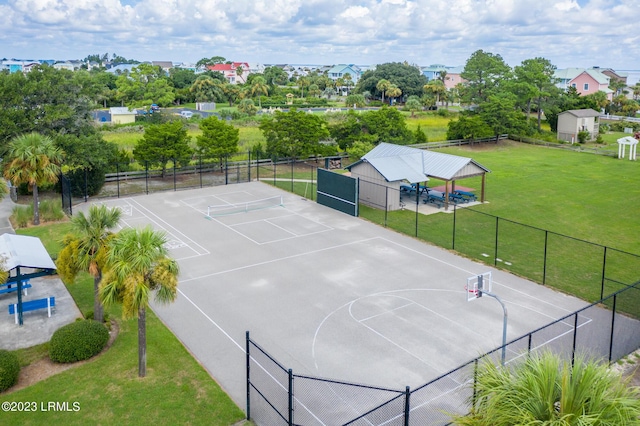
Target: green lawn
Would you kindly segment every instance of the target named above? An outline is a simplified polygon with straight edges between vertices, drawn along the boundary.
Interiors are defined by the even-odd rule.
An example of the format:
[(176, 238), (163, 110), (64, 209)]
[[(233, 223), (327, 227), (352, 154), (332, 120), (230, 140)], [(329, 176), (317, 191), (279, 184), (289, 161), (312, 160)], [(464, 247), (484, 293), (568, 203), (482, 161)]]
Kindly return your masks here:
[[(203, 368), (150, 310), (147, 315), (147, 377), (140, 379), (137, 375), (137, 320), (118, 321), (119, 333), (112, 347), (103, 354), (83, 365), (70, 369), (24, 389), (2, 395), (2, 401), (35, 401), (39, 405), (36, 412), (4, 413), (0, 416), (3, 424), (37, 425), (46, 424), (116, 424), (163, 425), (186, 424), (232, 425), (242, 420), (244, 415), (241, 409), (235, 405)], [(55, 256), (61, 245), (55, 243), (69, 230), (69, 224), (56, 224), (21, 230), (19, 234), (40, 236), (51, 255)], [(92, 310), (92, 278), (86, 275), (67, 287), (82, 311)], [(46, 405), (48, 401), (78, 403), (80, 410), (75, 412), (40, 411), (40, 402)], [(23, 365), (30, 363), (46, 354), (46, 344), (26, 350), (17, 351)], [(109, 311), (110, 318), (119, 318), (118, 308)]]
[[(453, 148), (440, 151), (472, 158), (491, 170), (486, 179), (487, 204), (474, 207), (475, 211), (487, 213), (491, 216), (460, 208), (456, 216), (456, 244), (453, 248), (453, 215), (442, 213), (419, 217), (417, 226), (411, 204), (403, 211), (385, 212), (361, 206), (361, 216), (379, 224), (385, 224), (399, 231), (459, 252), (463, 255), (492, 264), (498, 235), (498, 257), (511, 264), (497, 263), (500, 267), (590, 301), (598, 301), (601, 292), (604, 250), (607, 245), (605, 296), (621, 287), (614, 282), (632, 283), (640, 279), (640, 258), (630, 254), (640, 254), (640, 221), (635, 220), (635, 212), (640, 211), (640, 164), (610, 157), (510, 142), (502, 145), (477, 148)], [(458, 185), (474, 188), (478, 192), (481, 187), (480, 177), (458, 181)], [(494, 215), (501, 217), (497, 233)], [(436, 186), (442, 183), (432, 180), (429, 186)], [(579, 240), (585, 240), (596, 244), (587, 244)], [(546, 271), (543, 265), (547, 255)], [(545, 252), (545, 238), (548, 244)]]
[(434, 142), (445, 141), (448, 128), (448, 123), (456, 116), (452, 113), (450, 117), (443, 117), (431, 112), (426, 112), (422, 113), (416, 113), (412, 119), (409, 114), (405, 116), (408, 129), (414, 132), (419, 125), (426, 134), (429, 142)]

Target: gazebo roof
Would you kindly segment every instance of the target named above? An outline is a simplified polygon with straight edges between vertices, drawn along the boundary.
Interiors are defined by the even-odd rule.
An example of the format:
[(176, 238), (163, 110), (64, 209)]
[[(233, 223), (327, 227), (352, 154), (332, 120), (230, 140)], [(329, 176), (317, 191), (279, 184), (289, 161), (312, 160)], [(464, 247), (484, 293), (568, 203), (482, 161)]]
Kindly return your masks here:
[(626, 137), (619, 138), (617, 141), (618, 144), (630, 145), (634, 145), (638, 144), (638, 140), (631, 136), (624, 136)]
[(471, 158), (423, 150), (411, 147), (385, 143), (381, 143), (363, 156), (361, 160), (349, 166), (350, 168), (362, 162), (368, 162), (388, 181), (393, 181), (405, 179), (412, 183), (426, 181), (430, 177), (446, 180), (451, 180), (480, 175), (491, 171)]
[(54, 270), (57, 268), (39, 238), (35, 237), (15, 235), (6, 233), (0, 236), (0, 256), (4, 257), (7, 272), (19, 267), (23, 267)]

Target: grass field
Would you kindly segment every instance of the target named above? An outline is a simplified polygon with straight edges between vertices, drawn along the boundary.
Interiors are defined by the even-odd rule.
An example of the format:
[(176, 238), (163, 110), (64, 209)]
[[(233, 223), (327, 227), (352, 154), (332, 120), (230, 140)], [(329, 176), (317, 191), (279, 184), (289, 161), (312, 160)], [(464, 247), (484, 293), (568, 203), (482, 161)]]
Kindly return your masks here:
[[(441, 151), (456, 155), (471, 157), (491, 170), (487, 177), (487, 203), (471, 210), (459, 209), (457, 214), (455, 247), (453, 247), (453, 215), (443, 213), (419, 217), (417, 226), (415, 213), (410, 206), (404, 211), (385, 212), (361, 206), (361, 216), (399, 231), (459, 252), (467, 256), (492, 264), (494, 256), (509, 261), (510, 265), (502, 264), (498, 266), (590, 301), (599, 300), (602, 288), (604, 246), (610, 247), (606, 252), (605, 295), (620, 288), (614, 281), (630, 283), (638, 280), (640, 275), (640, 258), (626, 253), (640, 254), (640, 222), (634, 221), (634, 212), (640, 211), (640, 168), (638, 163), (596, 155), (508, 142), (496, 147), (446, 149)], [(458, 181), (458, 184), (480, 190), (481, 184), (479, 177)], [(429, 186), (438, 186), (441, 182), (431, 180)], [(502, 218), (497, 225), (495, 216)], [(495, 256), (497, 242), (499, 251)]]
[(419, 125), (426, 134), (429, 142), (437, 142), (446, 140), (446, 135), (448, 128), (448, 123), (456, 116), (452, 114), (450, 117), (443, 117), (434, 113), (417, 113), (413, 119), (408, 114), (406, 117), (407, 128), (414, 133)]
[[(78, 412), (48, 411), (2, 413), (1, 423), (28, 425), (55, 424), (83, 425), (88, 424), (117, 424), (162, 425), (189, 424), (232, 425), (242, 420), (245, 416), (197, 361), (193, 358), (176, 338), (151, 311), (147, 313), (147, 377), (140, 379), (137, 375), (137, 320), (118, 321), (119, 333), (112, 347), (101, 355), (84, 364), (65, 371), (19, 391), (2, 394), (1, 401), (36, 401), (39, 407), (41, 402), (77, 402), (80, 408)], [(51, 255), (55, 257), (60, 248), (59, 240), (70, 228), (68, 223), (64, 223), (25, 229), (20, 234), (40, 237)], [(74, 284), (67, 286), (82, 313), (93, 309), (93, 279), (85, 274)], [(17, 352), (23, 366), (31, 363), (47, 355), (47, 343)], [(108, 311), (111, 318), (120, 318), (120, 312), (117, 307)]]

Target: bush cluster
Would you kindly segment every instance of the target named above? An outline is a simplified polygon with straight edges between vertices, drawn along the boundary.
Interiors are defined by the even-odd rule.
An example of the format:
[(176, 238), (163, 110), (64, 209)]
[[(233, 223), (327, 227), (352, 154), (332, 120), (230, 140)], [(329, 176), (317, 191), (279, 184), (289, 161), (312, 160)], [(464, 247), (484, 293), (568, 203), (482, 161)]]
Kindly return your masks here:
[(623, 132), (625, 128), (632, 128), (634, 132), (639, 131), (640, 131), (640, 123), (627, 121), (617, 121), (609, 123), (610, 130), (616, 132)]
[(49, 344), (49, 355), (52, 361), (62, 363), (67, 363), (79, 361), (87, 359), (99, 353), (105, 346), (109, 338), (109, 333), (106, 327), (102, 324), (93, 320), (81, 320), (62, 327), (55, 332), (52, 337)]
[(17, 382), (19, 374), (20, 368), (18, 357), (12, 352), (4, 350), (0, 350), (0, 392), (4, 391), (12, 387)]

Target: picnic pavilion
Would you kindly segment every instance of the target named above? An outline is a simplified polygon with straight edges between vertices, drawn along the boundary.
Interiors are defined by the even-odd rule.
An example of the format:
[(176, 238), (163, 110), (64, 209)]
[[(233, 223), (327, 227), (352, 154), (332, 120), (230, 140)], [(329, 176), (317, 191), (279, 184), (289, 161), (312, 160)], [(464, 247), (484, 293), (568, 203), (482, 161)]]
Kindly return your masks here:
[(360, 201), (371, 206), (385, 208), (389, 210), (396, 210), (401, 208), (400, 197), (388, 197), (388, 190), (392, 189), (400, 193), (401, 187), (408, 182), (416, 187), (416, 193), (420, 194), (421, 183), (426, 184), (430, 177), (439, 179), (445, 182), (445, 190), (443, 194), (445, 209), (449, 207), (451, 194), (456, 191), (456, 181), (477, 176), (482, 176), (482, 183), (479, 200), (485, 202), (486, 173), (491, 171), (471, 158), (447, 154), (387, 143), (381, 143), (357, 161), (346, 168), (351, 171), (351, 177), (360, 178)]
[(51, 275), (55, 273), (56, 267), (39, 238), (35, 237), (17, 235), (6, 233), (0, 236), (0, 254), (3, 258), (5, 263), (5, 268), (9, 272), (9, 276), (4, 284), (0, 286), (0, 293), (16, 293), (17, 297), (16, 307), (17, 311), (18, 325), (23, 326), (23, 288), (31, 285), (27, 284), (31, 279), (47, 275)]

